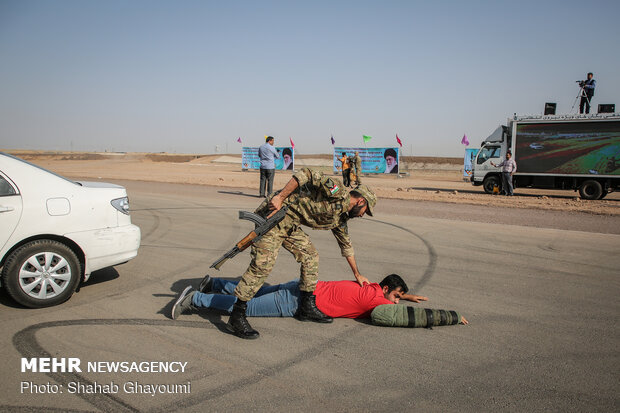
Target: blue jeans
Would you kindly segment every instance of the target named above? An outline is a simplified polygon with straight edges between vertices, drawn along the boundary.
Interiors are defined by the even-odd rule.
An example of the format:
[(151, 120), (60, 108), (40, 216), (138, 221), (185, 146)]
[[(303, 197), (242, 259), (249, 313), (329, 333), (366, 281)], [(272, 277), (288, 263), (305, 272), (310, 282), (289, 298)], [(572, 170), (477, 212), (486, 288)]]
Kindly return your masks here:
[[(254, 317), (293, 317), (298, 310), (300, 292), (298, 279), (282, 284), (261, 287), (254, 297), (248, 302), (246, 315)], [(237, 299), (234, 295), (234, 290), (239, 281), (229, 281), (219, 278), (212, 278), (212, 292), (207, 294), (199, 292), (196, 292), (192, 298), (192, 304), (196, 307), (222, 310), (230, 313)]]
[(513, 185), (512, 176), (510, 172), (502, 172), (503, 189), (506, 195), (513, 195)]

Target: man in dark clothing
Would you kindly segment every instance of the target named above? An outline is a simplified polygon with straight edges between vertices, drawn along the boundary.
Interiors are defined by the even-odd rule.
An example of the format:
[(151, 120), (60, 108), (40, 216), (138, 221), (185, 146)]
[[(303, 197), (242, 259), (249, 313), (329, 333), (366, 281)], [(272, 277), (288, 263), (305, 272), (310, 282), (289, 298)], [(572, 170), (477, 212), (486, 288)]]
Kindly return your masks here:
[(580, 86), (582, 87), (582, 91), (580, 105), (580, 109), (579, 111), (581, 114), (584, 113), (584, 105), (585, 107), (585, 113), (588, 114), (590, 110), (590, 107), (594, 92), (595, 87), (597, 82), (593, 79), (593, 73), (587, 73), (587, 80), (580, 82)]

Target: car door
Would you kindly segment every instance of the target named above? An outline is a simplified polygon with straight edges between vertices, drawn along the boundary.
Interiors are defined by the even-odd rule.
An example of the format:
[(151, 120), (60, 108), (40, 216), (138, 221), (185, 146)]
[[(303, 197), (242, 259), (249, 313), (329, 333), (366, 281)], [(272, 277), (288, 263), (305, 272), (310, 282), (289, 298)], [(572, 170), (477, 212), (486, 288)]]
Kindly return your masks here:
[(14, 184), (7, 176), (0, 171), (0, 251), (4, 251), (7, 242), (15, 230), (22, 214), (22, 199), (17, 187)]

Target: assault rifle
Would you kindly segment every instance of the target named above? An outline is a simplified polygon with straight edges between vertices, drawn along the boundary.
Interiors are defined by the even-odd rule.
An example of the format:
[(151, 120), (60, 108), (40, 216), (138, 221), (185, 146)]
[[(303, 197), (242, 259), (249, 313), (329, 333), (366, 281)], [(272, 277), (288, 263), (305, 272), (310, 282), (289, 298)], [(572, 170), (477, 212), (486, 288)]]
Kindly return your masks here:
[(282, 208), (269, 218), (264, 218), (257, 214), (245, 211), (239, 211), (239, 219), (245, 219), (254, 222), (256, 228), (238, 242), (234, 247), (213, 263), (210, 267), (219, 270), (223, 263), (237, 255), (262, 238), (262, 236), (268, 232), (280, 222), (285, 216), (289, 206), (283, 206)]

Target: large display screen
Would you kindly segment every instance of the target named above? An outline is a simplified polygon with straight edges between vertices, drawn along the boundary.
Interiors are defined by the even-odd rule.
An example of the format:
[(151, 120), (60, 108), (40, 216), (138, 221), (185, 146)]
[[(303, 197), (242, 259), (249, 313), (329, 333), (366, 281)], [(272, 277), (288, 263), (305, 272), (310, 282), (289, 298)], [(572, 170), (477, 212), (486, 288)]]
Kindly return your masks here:
[(589, 122), (567, 122), (557, 123), (517, 124), (515, 148), (513, 150), (518, 172), (527, 173), (565, 174), (594, 175), (620, 175), (620, 121), (593, 121)]

